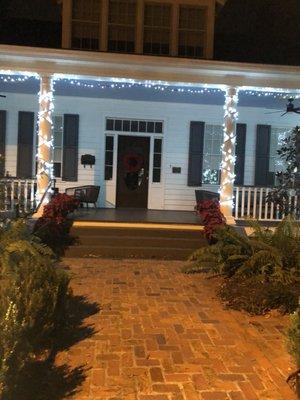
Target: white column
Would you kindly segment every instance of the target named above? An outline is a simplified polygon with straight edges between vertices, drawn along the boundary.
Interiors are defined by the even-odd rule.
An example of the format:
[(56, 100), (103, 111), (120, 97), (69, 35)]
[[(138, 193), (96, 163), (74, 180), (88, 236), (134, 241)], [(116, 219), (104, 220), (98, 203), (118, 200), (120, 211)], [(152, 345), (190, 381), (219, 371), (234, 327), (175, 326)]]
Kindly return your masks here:
[[(38, 138), (37, 170), (37, 201), (41, 201), (42, 198), (49, 185), (52, 178), (53, 166), (52, 160), (53, 158), (52, 150), (53, 152), (52, 133), (52, 114), (54, 106), (53, 103), (53, 84), (52, 77), (47, 75), (42, 75), (40, 78), (39, 109)], [(49, 195), (44, 197), (43, 204), (47, 204)]]
[(236, 125), (236, 121), (238, 116), (237, 110), (238, 96), (238, 89), (235, 87), (227, 87), (225, 95), (225, 103), (224, 108), (225, 112), (224, 119), (224, 135), (222, 149), (221, 177), (220, 190), (220, 202), (221, 210), (229, 224), (234, 224), (234, 220), (232, 212), (233, 210), (234, 184), (235, 173), (234, 175), (235, 158)]

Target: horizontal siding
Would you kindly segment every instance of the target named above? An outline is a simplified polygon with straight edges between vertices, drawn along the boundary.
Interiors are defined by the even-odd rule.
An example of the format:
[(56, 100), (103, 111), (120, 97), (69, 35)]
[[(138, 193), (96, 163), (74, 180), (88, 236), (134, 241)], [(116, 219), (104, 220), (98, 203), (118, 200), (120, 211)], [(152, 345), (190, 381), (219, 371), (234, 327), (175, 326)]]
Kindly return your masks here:
[[(162, 182), (160, 194), (162, 207), (169, 210), (193, 210), (195, 203), (195, 187), (187, 187), (189, 134), (189, 125), (191, 120), (205, 121), (210, 124), (223, 124), (223, 106), (165, 103), (122, 100), (63, 97), (55, 96), (55, 114), (63, 114), (68, 113), (80, 115), (79, 138), (79, 155), (78, 182), (64, 182), (58, 179), (56, 184), (62, 192), (68, 187), (90, 184), (101, 185), (99, 206), (104, 206), (107, 186), (115, 183), (113, 181), (108, 184), (104, 181), (104, 147), (105, 117), (164, 120)], [(245, 184), (253, 184), (254, 180), (256, 135), (256, 124), (269, 124), (277, 126), (293, 127), (299, 123), (298, 116), (290, 115), (285, 118), (280, 118), (280, 114), (264, 114), (269, 111), (263, 108), (247, 107), (239, 107), (239, 122), (247, 124), (245, 171)], [(7, 110), (6, 170), (12, 175), (16, 174), (18, 111), (34, 111), (37, 116), (38, 106), (38, 100), (36, 95), (28, 95), (7, 93), (7, 97), (0, 107)], [(91, 154), (96, 156), (96, 165), (92, 168), (88, 167), (84, 168), (80, 163), (81, 154)], [(203, 185), (202, 189), (218, 191), (218, 186)], [(181, 167), (181, 174), (172, 174), (172, 167)], [(159, 195), (156, 189), (155, 196)]]

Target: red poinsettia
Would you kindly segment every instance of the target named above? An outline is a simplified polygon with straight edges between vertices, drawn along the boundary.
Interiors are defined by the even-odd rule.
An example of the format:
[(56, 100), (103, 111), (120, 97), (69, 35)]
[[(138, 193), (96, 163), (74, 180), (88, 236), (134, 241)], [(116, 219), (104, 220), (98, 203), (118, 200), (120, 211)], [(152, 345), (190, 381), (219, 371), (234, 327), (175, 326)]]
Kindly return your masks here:
[(220, 203), (216, 200), (205, 200), (197, 203), (196, 210), (197, 214), (199, 215), (204, 226), (204, 233), (208, 240), (211, 240), (214, 232), (219, 227), (226, 224), (226, 219), (222, 213), (220, 209)]

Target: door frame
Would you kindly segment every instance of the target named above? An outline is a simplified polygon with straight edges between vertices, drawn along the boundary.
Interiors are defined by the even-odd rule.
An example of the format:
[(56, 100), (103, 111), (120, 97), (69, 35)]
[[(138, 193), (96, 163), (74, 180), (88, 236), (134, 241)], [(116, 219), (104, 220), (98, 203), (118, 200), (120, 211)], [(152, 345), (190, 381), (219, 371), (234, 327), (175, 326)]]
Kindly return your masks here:
[(149, 135), (141, 135), (137, 134), (133, 135), (127, 134), (124, 133), (116, 135), (118, 136), (117, 143), (116, 164), (116, 181), (115, 185), (116, 187), (116, 191), (115, 208), (120, 208), (117, 206), (118, 200), (118, 178), (119, 158), (119, 138), (121, 137), (133, 139), (138, 138), (144, 139), (148, 139), (148, 172), (147, 193), (147, 198), (146, 207), (141, 207), (141, 209), (148, 209), (150, 192), (149, 187), (150, 189), (150, 167), (151, 147), (151, 136)]
[[(104, 190), (104, 207), (109, 208), (116, 208), (117, 190), (117, 172), (118, 150), (119, 136), (143, 137), (147, 137), (150, 139), (149, 158), (149, 172), (148, 195), (148, 200), (147, 209), (153, 209), (164, 210), (164, 201), (165, 179), (164, 172), (166, 167), (165, 164), (165, 150), (164, 152), (166, 137), (165, 133), (166, 127), (163, 134), (153, 134), (138, 132), (128, 132), (128, 134), (125, 132), (111, 131), (107, 131), (104, 125), (103, 146), (103, 156), (105, 159), (105, 140), (106, 136), (110, 136), (114, 137), (114, 145), (113, 168), (113, 175), (111, 180), (103, 180)], [(154, 139), (162, 139), (161, 180), (160, 182), (153, 182), (153, 167), (154, 145)], [(164, 121), (164, 126), (166, 126), (166, 120), (160, 119)], [(156, 119), (153, 117), (149, 117), (149, 119)], [(132, 117), (132, 119), (137, 119), (137, 117)], [(154, 203), (154, 207), (150, 205)]]

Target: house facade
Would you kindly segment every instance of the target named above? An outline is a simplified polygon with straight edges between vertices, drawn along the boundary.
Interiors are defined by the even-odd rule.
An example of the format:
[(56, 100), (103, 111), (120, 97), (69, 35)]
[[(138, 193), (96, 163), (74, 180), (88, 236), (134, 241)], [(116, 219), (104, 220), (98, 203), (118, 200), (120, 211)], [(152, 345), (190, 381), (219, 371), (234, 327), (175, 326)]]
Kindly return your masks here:
[(272, 219), (274, 211), (261, 207), (266, 195), (275, 182), (275, 171), (283, 167), (275, 154), (281, 140), (291, 128), (299, 123), (297, 114), (289, 113), (281, 117), (289, 97), (297, 98), (300, 93), (300, 68), (210, 61), (212, 51), (214, 19), (217, 2), (208, 0), (160, 2), (105, 0), (99, 1), (64, 0), (62, 4), (63, 26), (62, 50), (0, 45), (0, 94), (7, 96), (0, 98), (0, 151), (6, 160), (2, 170), (6, 176), (24, 180), (37, 179), (37, 200), (47, 202), (47, 193), (55, 178), (57, 188), (63, 193), (67, 188), (85, 185), (100, 185), (99, 207), (117, 207), (168, 210), (193, 210), (195, 203), (195, 190), (219, 191), (222, 210), (228, 219), (249, 215)]

